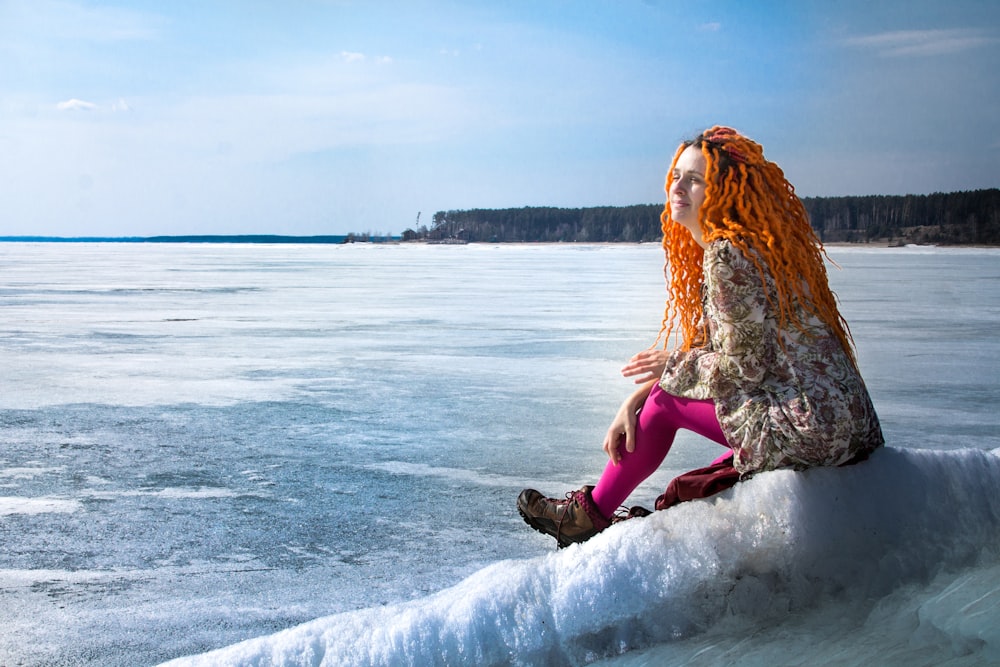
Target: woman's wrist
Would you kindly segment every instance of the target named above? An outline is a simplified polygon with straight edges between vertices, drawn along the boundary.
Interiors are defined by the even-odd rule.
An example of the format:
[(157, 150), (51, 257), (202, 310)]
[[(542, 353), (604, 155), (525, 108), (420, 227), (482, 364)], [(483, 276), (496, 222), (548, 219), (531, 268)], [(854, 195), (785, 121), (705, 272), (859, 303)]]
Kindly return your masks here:
[(654, 386), (659, 380), (650, 380), (633, 393), (629, 402), (633, 412), (636, 412), (643, 404)]

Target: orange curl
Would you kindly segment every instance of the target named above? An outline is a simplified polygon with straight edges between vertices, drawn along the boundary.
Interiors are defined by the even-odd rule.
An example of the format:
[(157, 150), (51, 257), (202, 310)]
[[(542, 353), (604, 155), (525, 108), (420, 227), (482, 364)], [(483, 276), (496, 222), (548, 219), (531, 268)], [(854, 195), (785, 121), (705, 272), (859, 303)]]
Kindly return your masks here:
[(708, 341), (702, 318), (703, 250), (687, 229), (672, 219), (669, 196), (675, 165), (682, 152), (691, 145), (698, 146), (706, 160), (706, 189), (699, 215), (699, 221), (705, 243), (726, 238), (755, 264), (763, 282), (768, 269), (775, 281), (777, 303), (770, 304), (776, 309), (779, 326), (783, 329), (790, 325), (803, 330), (796, 306), (817, 317), (831, 328), (854, 364), (853, 342), (846, 322), (839, 312), (834, 294), (830, 291), (824, 260), (826, 253), (811, 225), (805, 208), (778, 165), (767, 160), (760, 145), (730, 128), (714, 126), (692, 141), (683, 143), (675, 154), (666, 179), (667, 202), (661, 217), (668, 297), (659, 337), (666, 346), (674, 333), (681, 338), (678, 347), (683, 350), (702, 346)]

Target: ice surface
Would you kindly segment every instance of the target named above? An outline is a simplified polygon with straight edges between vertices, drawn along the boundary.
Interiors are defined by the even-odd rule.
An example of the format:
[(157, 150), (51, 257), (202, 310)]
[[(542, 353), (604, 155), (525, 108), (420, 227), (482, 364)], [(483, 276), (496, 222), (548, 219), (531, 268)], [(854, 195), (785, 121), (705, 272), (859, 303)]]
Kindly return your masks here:
[[(857, 342), (861, 365), (892, 449), (857, 469), (760, 476), (730, 494), (617, 529), (581, 548), (554, 553), (552, 541), (523, 526), (512, 500), (527, 485), (555, 495), (593, 480), (605, 462), (597, 440), (630, 384), (617, 373), (626, 356), (652, 343), (662, 310), (662, 254), (656, 244), (633, 246), (284, 246), (96, 244), (0, 244), (0, 347), (4, 356), (0, 405), (0, 664), (132, 667), (200, 653), (263, 637), (240, 648), (266, 664), (272, 654), (293, 664), (374, 659), (576, 663), (607, 660), (614, 664), (881, 664), (898, 665), (983, 664), (995, 654), (999, 573), (988, 526), (995, 526), (1000, 387), (1000, 254), (996, 249), (832, 248), (831, 279)], [(672, 475), (713, 459), (719, 446), (682, 432), (663, 468), (633, 494), (632, 502), (650, 504)]]

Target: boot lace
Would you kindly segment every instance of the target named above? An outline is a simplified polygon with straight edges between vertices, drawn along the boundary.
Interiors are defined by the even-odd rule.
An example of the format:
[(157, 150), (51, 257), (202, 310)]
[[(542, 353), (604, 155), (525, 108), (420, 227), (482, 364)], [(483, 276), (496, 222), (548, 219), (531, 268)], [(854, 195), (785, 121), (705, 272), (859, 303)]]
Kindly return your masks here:
[(639, 505), (636, 505), (629, 508), (624, 506), (619, 507), (615, 512), (611, 518), (611, 523), (614, 524), (628, 520), (648, 516), (653, 513), (651, 511)]

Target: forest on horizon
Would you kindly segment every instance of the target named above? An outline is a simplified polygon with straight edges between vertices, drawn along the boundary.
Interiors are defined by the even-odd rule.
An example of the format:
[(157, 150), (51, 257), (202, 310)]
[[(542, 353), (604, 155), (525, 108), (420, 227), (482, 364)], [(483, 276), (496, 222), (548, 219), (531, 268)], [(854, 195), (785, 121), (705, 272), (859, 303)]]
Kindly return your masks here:
[[(922, 195), (885, 195), (802, 198), (812, 225), (823, 242), (956, 245), (1000, 245), (1000, 188)], [(576, 208), (534, 207), (438, 211), (433, 215), (431, 227), (420, 224), (401, 233), (403, 241), (472, 242), (652, 242), (661, 240), (660, 215), (664, 204)]]

